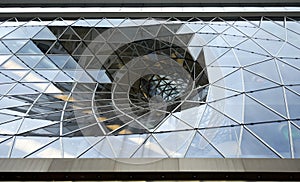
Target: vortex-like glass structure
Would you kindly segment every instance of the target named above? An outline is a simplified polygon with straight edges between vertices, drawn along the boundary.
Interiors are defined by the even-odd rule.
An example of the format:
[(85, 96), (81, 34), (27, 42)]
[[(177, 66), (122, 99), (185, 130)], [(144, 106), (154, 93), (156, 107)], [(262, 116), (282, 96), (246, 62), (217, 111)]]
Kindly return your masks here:
[(162, 158), (170, 157), (203, 158), (235, 157), (242, 158), (300, 158), (300, 114), (299, 110), (300, 96), (300, 26), (299, 21), (288, 17), (273, 19), (263, 17), (255, 20), (240, 18), (234, 21), (217, 18), (202, 20), (198, 18), (140, 19), (92, 18), (67, 20), (60, 18), (52, 20), (42, 20), (38, 18), (26, 21), (15, 19), (11, 19), (0, 22), (0, 157), (9, 158), (37, 158), (41, 157), (70, 158)]

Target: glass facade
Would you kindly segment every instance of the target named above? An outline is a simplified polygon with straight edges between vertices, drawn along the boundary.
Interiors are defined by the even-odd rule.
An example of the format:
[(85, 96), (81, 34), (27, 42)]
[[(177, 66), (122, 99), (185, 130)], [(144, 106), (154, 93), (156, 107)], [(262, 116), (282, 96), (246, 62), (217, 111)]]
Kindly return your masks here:
[(0, 22), (0, 157), (7, 158), (174, 158), (300, 158), (300, 22), (292, 18), (284, 17), (273, 19), (264, 17), (254, 20), (240, 17), (235, 20), (228, 20), (216, 17), (211, 19), (191, 18), (126, 18), (122, 19), (110, 18), (94, 18), (42, 20), (38, 18), (27, 21), (11, 19)]

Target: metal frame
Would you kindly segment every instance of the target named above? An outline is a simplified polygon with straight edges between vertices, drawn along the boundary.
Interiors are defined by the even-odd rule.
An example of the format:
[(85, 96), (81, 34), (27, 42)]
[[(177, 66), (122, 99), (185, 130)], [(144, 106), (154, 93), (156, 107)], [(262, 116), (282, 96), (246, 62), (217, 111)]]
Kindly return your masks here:
[(300, 180), (300, 159), (211, 159), (151, 159), (146, 159), (0, 159), (0, 180), (16, 180), (20, 181), (27, 180), (113, 180), (259, 180), (290, 180), (295, 181)]

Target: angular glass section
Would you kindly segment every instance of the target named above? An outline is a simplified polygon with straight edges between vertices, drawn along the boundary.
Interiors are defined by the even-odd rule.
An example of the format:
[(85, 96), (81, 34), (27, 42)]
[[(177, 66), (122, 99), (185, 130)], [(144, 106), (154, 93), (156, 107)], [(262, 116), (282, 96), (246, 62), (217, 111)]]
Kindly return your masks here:
[(138, 18), (110, 18), (101, 17), (94, 18), (39, 20), (28, 21), (20, 20), (2, 24), (0, 28), (0, 157), (9, 158), (45, 157), (68, 158), (176, 158), (238, 157), (247, 158), (299, 158), (300, 114), (300, 42), (299, 22), (285, 17), (276, 22), (263, 17), (256, 21), (250, 21), (245, 18), (241, 18), (231, 21), (215, 18), (210, 21), (196, 18)]

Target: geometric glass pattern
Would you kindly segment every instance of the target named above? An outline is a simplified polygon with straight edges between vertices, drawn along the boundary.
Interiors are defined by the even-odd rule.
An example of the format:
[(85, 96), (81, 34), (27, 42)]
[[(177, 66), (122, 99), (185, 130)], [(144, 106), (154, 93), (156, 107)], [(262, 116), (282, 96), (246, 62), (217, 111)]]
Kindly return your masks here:
[(192, 18), (138, 18), (92, 18), (43, 20), (38, 18), (27, 21), (19, 20), (15, 18), (0, 22), (0, 157), (7, 158), (179, 158), (300, 158), (300, 22), (289, 17), (275, 18), (262, 17), (256, 20), (240, 17), (233, 21), (215, 17), (210, 19)]

